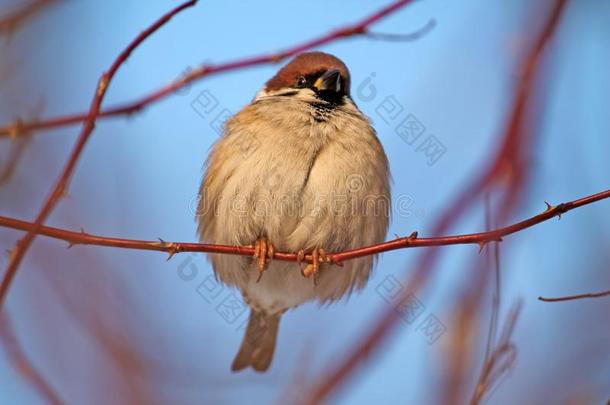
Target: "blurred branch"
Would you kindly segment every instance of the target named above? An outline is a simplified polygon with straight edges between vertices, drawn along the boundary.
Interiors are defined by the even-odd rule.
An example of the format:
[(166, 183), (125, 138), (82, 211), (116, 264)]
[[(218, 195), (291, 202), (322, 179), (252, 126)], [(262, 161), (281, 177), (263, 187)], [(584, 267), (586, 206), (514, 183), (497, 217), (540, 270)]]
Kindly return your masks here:
[[(541, 32), (535, 39), (531, 48), (521, 63), (520, 76), (517, 85), (511, 111), (496, 154), (486, 167), (464, 187), (452, 204), (450, 204), (433, 228), (433, 235), (444, 234), (473, 204), (482, 192), (494, 184), (502, 184), (502, 180), (510, 180), (509, 186), (506, 191), (507, 197), (500, 212), (507, 213), (519, 195), (519, 187), (523, 182), (525, 173), (524, 166), (523, 151), (527, 150), (525, 125), (527, 108), (531, 101), (535, 79), (540, 68), (544, 52), (558, 26), (567, 2), (566, 0), (556, 0), (551, 6), (549, 16), (545, 22)], [(328, 372), (320, 376), (314, 386), (309, 387), (310, 395), (307, 403), (314, 404), (322, 402), (340, 387), (344, 385), (347, 380), (366, 359), (370, 358), (375, 349), (379, 349), (392, 331), (399, 325), (399, 318), (391, 306), (378, 316), (375, 324), (369, 325), (361, 338), (349, 350), (344, 359), (334, 361)], [(435, 265), (439, 258), (439, 249), (430, 249), (420, 256), (406, 282), (407, 288), (402, 289), (396, 298), (396, 302), (406, 299), (411, 294), (424, 287), (436, 269)]]
[(517, 348), (511, 341), (513, 333), (522, 305), (519, 300), (510, 311), (499, 339), (498, 343), (489, 357), (485, 360), (483, 369), (474, 392), (470, 401), (470, 405), (475, 405), (480, 404), (485, 395), (490, 393), (498, 383), (511, 369), (517, 356)]
[(18, 163), (21, 158), (25, 152), (32, 138), (24, 135), (15, 140), (8, 154), (5, 164), (0, 167), (0, 187), (6, 184), (11, 178), (15, 172)]
[[(111, 387), (117, 398), (121, 398), (123, 404), (153, 404), (159, 398), (164, 387), (152, 383), (152, 370), (156, 369), (153, 361), (144, 354), (145, 343), (133, 336), (134, 329), (138, 331), (138, 326), (128, 320), (135, 310), (135, 304), (130, 306), (131, 310), (129, 315), (117, 309), (111, 304), (126, 305), (122, 299), (126, 296), (122, 290), (125, 285), (108, 275), (104, 281), (104, 274), (95, 274), (96, 283), (91, 283), (89, 277), (92, 273), (82, 272), (70, 276), (70, 283), (66, 281), (62, 274), (43, 271), (44, 284), (53, 291), (60, 304), (66, 313), (95, 347), (101, 351), (103, 358), (111, 364), (111, 370), (101, 367), (97, 370), (96, 383)], [(104, 267), (103, 263), (98, 262), (97, 257), (93, 257), (93, 261), (88, 261), (88, 269), (95, 271)], [(107, 281), (116, 301), (109, 302), (102, 287)], [(88, 285), (81, 296), (73, 290), (73, 285)]]
[(94, 129), (96, 120), (100, 112), (101, 106), (109, 84), (118, 70), (134, 50), (152, 34), (164, 25), (174, 16), (181, 11), (196, 4), (197, 0), (191, 0), (175, 8), (163, 16), (148, 28), (139, 34), (118, 56), (107, 71), (101, 77), (97, 86), (87, 117), (80, 134), (64, 168), (44, 203), (33, 224), (23, 239), (18, 242), (16, 248), (11, 252), (8, 265), (0, 285), (0, 311), (16, 272), (28, 249), (53, 209), (66, 192), (68, 187), (68, 183), (76, 167), (77, 163), (88, 140)]
[(544, 297), (538, 297), (539, 301), (550, 302), (557, 302), (574, 300), (578, 300), (588, 298), (597, 298), (610, 296), (610, 290), (606, 291), (595, 293), (589, 293), (574, 295), (559, 297), (552, 298)]
[(0, 338), (7, 353), (10, 361), (15, 370), (20, 373), (42, 397), (49, 403), (55, 405), (60, 405), (64, 403), (59, 396), (35, 367), (25, 354), (15, 334), (8, 314), (0, 315)]
[(57, 1), (58, 0), (34, 0), (13, 12), (4, 16), (0, 16), (0, 36), (10, 36), (30, 18), (34, 16), (47, 6)]
[[(211, 75), (266, 64), (277, 63), (289, 57), (314, 48), (349, 37), (367, 34), (369, 27), (386, 17), (392, 14), (413, 1), (414, 0), (398, 0), (381, 9), (358, 22), (333, 31), (314, 39), (288, 48), (282, 51), (215, 65), (203, 65), (191, 71), (186, 75), (135, 101), (126, 103), (122, 105), (107, 108), (99, 112), (99, 118), (124, 115), (130, 115), (140, 111), (145, 107), (159, 101), (172, 94), (177, 90), (195, 81)], [(35, 131), (61, 127), (82, 122), (87, 119), (88, 114), (84, 113), (62, 116), (40, 121), (22, 122), (20, 127), (14, 124), (0, 128), (0, 136), (18, 136), (23, 131)]]
[[(11, 179), (17, 168), (19, 162), (22, 158), (26, 151), (28, 146), (33, 138), (28, 132), (22, 132), (22, 136), (13, 139), (13, 141), (5, 163), (0, 169), (0, 187), (4, 186)], [(44, 104), (41, 100), (32, 112), (31, 114), (32, 118), (39, 117), (44, 109)], [(19, 125), (18, 121), (17, 125)]]
[[(394, 250), (408, 248), (442, 246), (464, 244), (478, 244), (481, 249), (489, 242), (500, 241), (505, 237), (531, 227), (572, 210), (610, 197), (610, 189), (602, 192), (554, 206), (548, 205), (546, 210), (542, 213), (511, 225), (486, 232), (429, 238), (419, 238), (416, 232), (409, 236), (378, 244), (342, 252), (328, 253), (329, 262), (340, 265), (343, 261)], [(69, 247), (76, 245), (91, 245), (140, 250), (148, 250), (165, 252), (169, 254), (170, 258), (175, 254), (183, 252), (201, 252), (250, 256), (254, 254), (254, 248), (249, 246), (235, 246), (180, 242), (152, 241), (125, 239), (106, 237), (89, 234), (83, 231), (77, 232), (52, 227), (42, 226), (8, 217), (0, 216), (0, 227), (10, 228), (30, 232), (35, 230), (37, 234), (69, 242)], [(298, 255), (294, 253), (275, 252), (273, 258), (277, 260), (288, 261), (298, 261)], [(303, 260), (311, 262), (311, 256), (307, 255)]]

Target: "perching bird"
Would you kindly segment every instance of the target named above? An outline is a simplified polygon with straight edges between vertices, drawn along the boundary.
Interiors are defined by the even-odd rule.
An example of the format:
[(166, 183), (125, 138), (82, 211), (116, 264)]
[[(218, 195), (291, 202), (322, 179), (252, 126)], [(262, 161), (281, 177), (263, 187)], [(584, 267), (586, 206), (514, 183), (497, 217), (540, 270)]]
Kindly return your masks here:
[[(327, 302), (336, 300), (366, 285), (373, 265), (373, 258), (369, 256), (348, 261), (341, 267), (328, 265), (325, 252), (337, 252), (383, 242), (387, 231), (390, 208), (389, 172), (387, 158), (372, 126), (350, 97), (350, 74), (344, 63), (334, 56), (319, 51), (299, 55), (284, 67), (258, 92), (253, 101), (225, 123), (224, 133), (209, 154), (201, 187), (198, 214), (200, 240), (206, 243), (255, 246), (255, 258), (217, 254), (210, 255), (216, 277), (225, 283), (238, 288), (251, 311), (243, 342), (232, 364), (233, 372), (251, 366), (256, 372), (268, 369), (274, 353), (280, 318), (286, 310), (312, 300)], [(274, 251), (295, 252), (312, 256), (312, 262), (305, 266), (296, 263), (272, 260)]]

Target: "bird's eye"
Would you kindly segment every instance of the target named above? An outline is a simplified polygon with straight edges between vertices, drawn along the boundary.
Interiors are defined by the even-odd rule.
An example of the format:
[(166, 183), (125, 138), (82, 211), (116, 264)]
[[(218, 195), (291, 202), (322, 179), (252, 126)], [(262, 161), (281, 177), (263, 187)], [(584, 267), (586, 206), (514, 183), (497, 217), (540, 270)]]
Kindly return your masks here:
[(296, 86), (296, 87), (301, 88), (302, 88), (306, 87), (307, 83), (307, 79), (303, 76), (301, 76), (297, 79)]

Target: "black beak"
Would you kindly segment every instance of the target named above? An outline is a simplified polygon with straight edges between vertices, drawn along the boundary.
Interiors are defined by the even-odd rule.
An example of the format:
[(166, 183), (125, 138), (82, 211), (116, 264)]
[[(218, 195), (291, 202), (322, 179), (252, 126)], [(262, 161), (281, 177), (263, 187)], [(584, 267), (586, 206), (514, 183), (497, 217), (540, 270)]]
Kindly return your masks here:
[(323, 75), (318, 78), (314, 84), (314, 87), (319, 91), (327, 91), (336, 93), (340, 93), (344, 90), (343, 81), (339, 69), (333, 69), (326, 71)]

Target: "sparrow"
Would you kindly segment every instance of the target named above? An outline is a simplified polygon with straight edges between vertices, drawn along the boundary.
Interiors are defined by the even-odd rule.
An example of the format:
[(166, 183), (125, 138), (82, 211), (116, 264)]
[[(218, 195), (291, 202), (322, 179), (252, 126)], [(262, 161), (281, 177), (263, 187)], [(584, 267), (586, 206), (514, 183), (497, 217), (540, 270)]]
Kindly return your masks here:
[[(335, 56), (320, 51), (299, 54), (276, 73), (244, 108), (226, 121), (223, 134), (212, 147), (205, 165), (197, 213), (199, 239), (205, 243), (255, 247), (254, 257), (218, 254), (209, 254), (216, 279), (240, 290), (244, 301), (251, 309), (244, 337), (231, 369), (237, 371), (250, 367), (261, 373), (269, 368), (275, 349), (280, 318), (287, 310), (313, 300), (325, 303), (335, 301), (365, 287), (374, 263), (372, 255), (348, 261), (341, 267), (330, 264), (327, 252), (338, 252), (382, 242), (385, 238), (390, 216), (390, 179), (387, 157), (368, 118), (359, 110), (350, 95), (350, 74), (345, 64)], [(310, 255), (311, 263), (303, 264), (273, 260), (275, 251), (298, 252), (300, 258)]]

